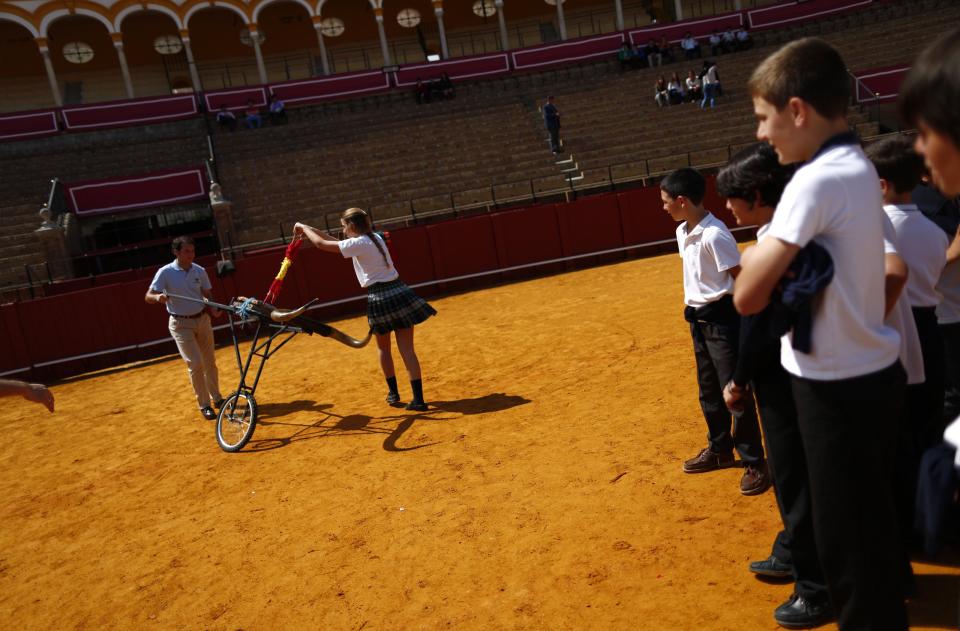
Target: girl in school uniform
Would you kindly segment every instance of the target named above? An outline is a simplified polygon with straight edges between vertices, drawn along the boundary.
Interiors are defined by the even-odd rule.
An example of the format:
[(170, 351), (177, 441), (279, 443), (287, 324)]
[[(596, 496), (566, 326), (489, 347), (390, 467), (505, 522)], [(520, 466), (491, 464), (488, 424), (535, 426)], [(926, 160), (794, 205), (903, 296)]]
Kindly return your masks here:
[(350, 208), (343, 213), (341, 220), (345, 239), (339, 240), (317, 229), (298, 222), (294, 227), (295, 237), (308, 239), (316, 248), (328, 252), (339, 253), (345, 258), (352, 258), (356, 275), (361, 286), (367, 290), (368, 301), (367, 312), (370, 327), (376, 336), (380, 364), (389, 389), (386, 400), (391, 406), (400, 402), (392, 355), (390, 332), (394, 333), (399, 351), (410, 378), (413, 396), (405, 409), (417, 411), (427, 410), (422, 391), (421, 369), (414, 347), (414, 327), (436, 313), (435, 309), (416, 294), (400, 280), (383, 238), (373, 231), (368, 213), (358, 208)]

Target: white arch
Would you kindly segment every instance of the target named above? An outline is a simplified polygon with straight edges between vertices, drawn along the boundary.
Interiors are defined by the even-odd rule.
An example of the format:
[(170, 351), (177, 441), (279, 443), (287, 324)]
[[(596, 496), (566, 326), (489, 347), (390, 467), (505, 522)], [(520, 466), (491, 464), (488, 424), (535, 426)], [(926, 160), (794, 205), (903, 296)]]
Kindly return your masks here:
[(171, 18), (179, 30), (185, 29), (178, 14), (174, 11), (165, 6), (153, 4), (147, 4), (145, 9), (142, 5), (129, 6), (118, 13), (114, 20), (114, 27), (116, 32), (120, 32), (122, 23), (125, 18), (131, 14), (142, 11), (152, 11), (161, 13)]
[(315, 15), (313, 7), (305, 0), (264, 0), (254, 9), (253, 16), (253, 22), (257, 23), (261, 10), (268, 6), (277, 2), (288, 1), (298, 4), (305, 8), (309, 16), (312, 17)]
[[(229, 3), (217, 1), (214, 1), (212, 6), (229, 9), (241, 17), (245, 25), (250, 25), (250, 20), (246, 14), (239, 8)], [(188, 28), (191, 17), (201, 10), (211, 8), (211, 3), (203, 3), (195, 5), (189, 9), (184, 17), (183, 22), (184, 26)]]
[[(58, 19), (72, 15), (68, 9), (59, 9), (48, 14), (42, 19), (40, 27), (40, 33), (42, 37), (48, 37), (49, 26)], [(109, 33), (115, 33), (113, 25), (108, 18), (97, 12), (84, 8), (76, 8), (74, 14), (91, 17), (103, 24)]]
[(39, 31), (34, 27), (32, 23), (17, 15), (0, 12), (0, 20), (4, 20), (16, 23), (27, 29), (35, 38), (40, 37)]

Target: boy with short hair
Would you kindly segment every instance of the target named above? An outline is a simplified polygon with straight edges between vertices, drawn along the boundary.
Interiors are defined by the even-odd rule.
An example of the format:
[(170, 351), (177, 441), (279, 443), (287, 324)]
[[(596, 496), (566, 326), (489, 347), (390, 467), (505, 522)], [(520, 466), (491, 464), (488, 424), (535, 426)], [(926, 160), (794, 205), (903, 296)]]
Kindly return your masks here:
[(770, 484), (764, 461), (762, 441), (752, 395), (740, 411), (734, 413), (731, 433), (731, 415), (723, 402), (722, 387), (732, 377), (737, 361), (740, 322), (732, 301), (733, 280), (739, 272), (740, 255), (735, 240), (726, 225), (701, 206), (706, 191), (704, 178), (694, 169), (684, 168), (673, 172), (660, 182), (663, 209), (676, 221), (681, 222), (676, 231), (683, 267), (685, 318), (690, 324), (696, 362), (700, 404), (708, 427), (709, 446), (683, 464), (686, 473), (706, 472), (734, 465), (734, 446), (746, 468), (740, 486), (743, 495), (756, 495), (764, 492)]
[(901, 574), (902, 555), (893, 502), (891, 460), (903, 400), (905, 373), (899, 362), (900, 336), (885, 324), (884, 214), (877, 176), (845, 119), (850, 89), (846, 67), (839, 53), (820, 38), (805, 38), (788, 44), (766, 59), (754, 72), (749, 83), (758, 122), (757, 138), (773, 145), (781, 163), (803, 162), (784, 192), (765, 238), (745, 257), (733, 297), (740, 313), (751, 314), (762, 310), (799, 250), (815, 239), (833, 258), (834, 276), (815, 302), (810, 353), (794, 349), (792, 332), (781, 339), (781, 361), (791, 379), (808, 469), (815, 536), (830, 595), (841, 629), (864, 628), (907, 629)]

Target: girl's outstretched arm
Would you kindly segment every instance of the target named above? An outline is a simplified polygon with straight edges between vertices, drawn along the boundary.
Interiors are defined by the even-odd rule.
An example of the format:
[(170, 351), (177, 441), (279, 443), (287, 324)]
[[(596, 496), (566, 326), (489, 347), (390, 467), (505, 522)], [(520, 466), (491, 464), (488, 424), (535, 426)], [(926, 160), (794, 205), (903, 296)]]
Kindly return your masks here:
[(308, 240), (316, 247), (324, 251), (339, 253), (340, 249), (338, 243), (340, 241), (322, 231), (299, 222), (295, 224), (293, 232), (295, 237), (304, 238)]

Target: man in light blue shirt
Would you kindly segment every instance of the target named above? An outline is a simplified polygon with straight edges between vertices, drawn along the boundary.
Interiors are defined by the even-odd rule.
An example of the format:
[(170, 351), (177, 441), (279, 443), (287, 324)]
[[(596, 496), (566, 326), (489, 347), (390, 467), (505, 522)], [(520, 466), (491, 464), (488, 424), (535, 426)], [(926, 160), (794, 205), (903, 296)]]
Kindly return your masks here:
[(201, 303), (167, 296), (167, 293), (193, 298), (213, 300), (212, 286), (204, 268), (194, 263), (195, 245), (191, 237), (184, 236), (174, 239), (172, 246), (176, 259), (158, 270), (144, 299), (150, 304), (164, 304), (170, 316), (168, 327), (181, 355), (186, 362), (191, 381), (201, 413), (208, 421), (217, 418), (212, 406), (220, 407), (223, 402), (218, 382), (218, 371), (215, 359), (213, 330), (210, 321), (210, 315), (219, 316), (219, 310), (211, 308), (209, 314)]

